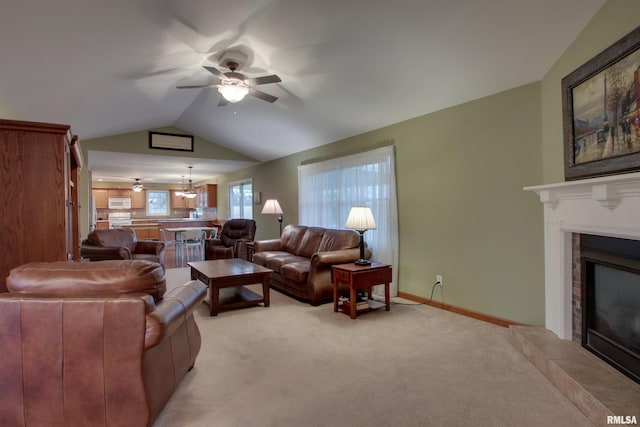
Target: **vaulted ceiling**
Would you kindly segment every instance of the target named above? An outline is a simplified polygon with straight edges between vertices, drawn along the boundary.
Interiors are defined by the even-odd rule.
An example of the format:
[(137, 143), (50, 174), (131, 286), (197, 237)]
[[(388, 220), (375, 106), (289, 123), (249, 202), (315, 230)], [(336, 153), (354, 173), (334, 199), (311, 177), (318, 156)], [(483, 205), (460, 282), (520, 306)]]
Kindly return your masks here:
[[(0, 19), (0, 93), (21, 119), (71, 124), (82, 140), (172, 125), (260, 161), (274, 159), (541, 79), (605, 1), (599, 0), (325, 0), (12, 0), (3, 3)], [(218, 82), (202, 65), (220, 68), (219, 56), (231, 47), (246, 52), (249, 60), (241, 71), (249, 77), (277, 74), (283, 82), (263, 85), (258, 89), (280, 98), (273, 104), (250, 96), (238, 103), (220, 106), (217, 88), (175, 89), (179, 85), (198, 85)]]

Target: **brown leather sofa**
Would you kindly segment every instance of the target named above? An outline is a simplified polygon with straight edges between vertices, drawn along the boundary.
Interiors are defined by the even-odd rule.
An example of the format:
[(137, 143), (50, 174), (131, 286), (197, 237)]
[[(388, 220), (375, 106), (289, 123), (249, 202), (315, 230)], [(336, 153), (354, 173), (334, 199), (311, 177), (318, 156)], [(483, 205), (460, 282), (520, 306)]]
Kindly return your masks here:
[(248, 259), (248, 256), (246, 243), (254, 240), (256, 229), (256, 224), (254, 220), (246, 219), (230, 219), (224, 223), (217, 239), (207, 239), (205, 243), (205, 260), (210, 260), (232, 258)]
[[(359, 234), (352, 230), (338, 230), (296, 225), (287, 225), (284, 229), (280, 239), (257, 241), (254, 244), (253, 262), (273, 270), (270, 276), (270, 286), (311, 304), (316, 305), (333, 300), (333, 287), (331, 277), (331, 265), (353, 262), (359, 259)], [(372, 255), (367, 248), (366, 253), (367, 259)]]
[(88, 238), (81, 242), (80, 254), (82, 258), (92, 261), (113, 260), (123, 259), (124, 260), (131, 259), (146, 260), (158, 263), (164, 268), (164, 259), (165, 243), (160, 241), (142, 240), (137, 240), (135, 231), (129, 228), (115, 228), (117, 229), (99, 230), (95, 230), (89, 233)]
[(165, 293), (164, 271), (159, 264), (141, 260), (119, 261), (31, 263), (13, 269), (7, 279), (8, 293), (0, 293), (0, 347), (3, 351), (0, 372), (0, 424), (10, 426), (46, 425), (51, 426), (148, 426), (152, 424), (186, 374), (194, 365), (201, 343), (201, 337), (192, 313), (206, 295), (206, 286), (196, 281), (190, 281)]

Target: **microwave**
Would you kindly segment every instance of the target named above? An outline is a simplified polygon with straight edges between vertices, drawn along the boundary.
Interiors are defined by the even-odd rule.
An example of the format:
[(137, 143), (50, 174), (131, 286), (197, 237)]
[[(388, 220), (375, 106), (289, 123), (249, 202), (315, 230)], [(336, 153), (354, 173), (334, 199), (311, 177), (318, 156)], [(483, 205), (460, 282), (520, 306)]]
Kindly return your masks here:
[(108, 208), (111, 209), (131, 209), (131, 198), (108, 198)]

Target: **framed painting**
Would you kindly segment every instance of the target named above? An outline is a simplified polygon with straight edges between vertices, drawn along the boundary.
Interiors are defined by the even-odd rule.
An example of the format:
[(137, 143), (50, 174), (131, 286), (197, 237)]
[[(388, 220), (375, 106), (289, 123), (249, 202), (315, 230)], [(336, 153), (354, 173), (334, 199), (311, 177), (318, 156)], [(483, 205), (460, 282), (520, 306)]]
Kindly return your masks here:
[(565, 180), (572, 180), (640, 170), (640, 26), (586, 63), (562, 79), (564, 152), (565, 162)]
[(194, 152), (194, 138), (192, 135), (170, 134), (172, 133), (155, 132), (149, 131), (149, 149), (159, 149), (183, 151), (187, 151)]

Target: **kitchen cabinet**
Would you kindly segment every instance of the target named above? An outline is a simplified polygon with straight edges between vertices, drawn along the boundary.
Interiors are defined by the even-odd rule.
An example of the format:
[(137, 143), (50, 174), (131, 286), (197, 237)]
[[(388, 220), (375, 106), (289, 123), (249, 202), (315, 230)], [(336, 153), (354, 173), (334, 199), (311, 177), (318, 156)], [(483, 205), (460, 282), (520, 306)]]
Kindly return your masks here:
[(136, 234), (136, 238), (139, 240), (159, 240), (160, 233), (159, 231), (159, 227), (157, 223), (145, 223), (137, 224), (133, 224), (126, 227), (134, 230)]
[(131, 191), (130, 194), (131, 192), (132, 206), (131, 204), (132, 209), (145, 209), (146, 207), (146, 190), (143, 190), (139, 192)]
[(107, 221), (97, 221), (96, 224), (96, 229), (109, 229), (109, 222)]
[(106, 189), (94, 189), (93, 188), (92, 193), (95, 203), (96, 210), (97, 209), (107, 209), (108, 207), (108, 190)]
[(208, 208), (212, 208), (217, 207), (217, 184), (204, 184), (196, 188), (197, 193), (196, 202), (196, 207)]
[(194, 198), (190, 199), (182, 197), (177, 195), (177, 190), (172, 190), (170, 197), (171, 208), (196, 208), (196, 199)]
[(108, 189), (108, 197), (111, 198), (131, 198), (131, 190), (127, 189), (122, 189), (110, 188), (112, 189)]
[(4, 167), (0, 168), (0, 184), (4, 190), (0, 203), (0, 247), (5, 248), (0, 259), (0, 292), (6, 291), (5, 281), (11, 269), (28, 262), (48, 262), (72, 259), (78, 260), (80, 243), (79, 224), (80, 206), (78, 202), (78, 172), (83, 164), (79, 141), (68, 125), (28, 122), (0, 119), (0, 153)]

